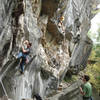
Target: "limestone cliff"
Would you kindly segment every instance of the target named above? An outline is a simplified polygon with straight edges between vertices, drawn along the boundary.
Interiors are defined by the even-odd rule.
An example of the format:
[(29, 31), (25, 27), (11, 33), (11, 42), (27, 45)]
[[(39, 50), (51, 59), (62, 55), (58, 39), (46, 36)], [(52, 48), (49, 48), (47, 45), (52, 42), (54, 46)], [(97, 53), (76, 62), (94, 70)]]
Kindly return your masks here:
[[(87, 33), (90, 27), (90, 21), (92, 16), (91, 12), (93, 3), (92, 0), (0, 0), (0, 55), (0, 97), (4, 96), (5, 94), (8, 98), (12, 98), (14, 100), (20, 100), (23, 98), (32, 98), (34, 94), (38, 93), (42, 98), (44, 98), (50, 94), (55, 90), (57, 89), (61, 81), (65, 75), (67, 71), (71, 69), (73, 73), (74, 73), (78, 72), (81, 68), (85, 68), (87, 63), (87, 60), (91, 51), (92, 46), (92, 42), (87, 35)], [(27, 64), (25, 66), (25, 71), (24, 75), (20, 75), (19, 70), (19, 65), (20, 61), (18, 60), (12, 60), (12, 55), (17, 54), (18, 54), (19, 51), (22, 44), (22, 41), (26, 39), (33, 43), (32, 44), (31, 57), (31, 61)], [(59, 23), (59, 18), (64, 15), (63, 27), (64, 26), (65, 30), (64, 33), (61, 27), (60, 29), (58, 25)], [(61, 100), (63, 99), (59, 99), (57, 100)]]

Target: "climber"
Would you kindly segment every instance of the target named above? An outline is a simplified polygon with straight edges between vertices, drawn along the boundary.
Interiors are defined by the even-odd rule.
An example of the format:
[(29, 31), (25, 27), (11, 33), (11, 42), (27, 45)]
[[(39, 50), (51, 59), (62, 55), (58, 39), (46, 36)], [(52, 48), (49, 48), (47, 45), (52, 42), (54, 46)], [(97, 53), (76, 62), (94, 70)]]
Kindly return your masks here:
[(42, 99), (39, 94), (35, 94), (33, 97), (33, 100), (35, 99), (36, 100), (42, 100)]
[(16, 57), (16, 55), (13, 56), (17, 59), (20, 59), (20, 63), (21, 73), (25, 72), (24, 71), (24, 65), (29, 62), (28, 56), (30, 52), (30, 50), (32, 43), (31, 43), (27, 40), (26, 39), (23, 43), (21, 50)]
[(61, 28), (64, 33), (65, 31), (65, 29), (63, 24), (64, 18), (64, 16), (61, 16), (59, 19), (58, 23), (58, 27)]
[(83, 100), (92, 100), (92, 87), (90, 83), (88, 82), (90, 78), (88, 75), (84, 75), (82, 81), (83, 79), (84, 84), (82, 89), (82, 87), (80, 87), (80, 91), (83, 96)]

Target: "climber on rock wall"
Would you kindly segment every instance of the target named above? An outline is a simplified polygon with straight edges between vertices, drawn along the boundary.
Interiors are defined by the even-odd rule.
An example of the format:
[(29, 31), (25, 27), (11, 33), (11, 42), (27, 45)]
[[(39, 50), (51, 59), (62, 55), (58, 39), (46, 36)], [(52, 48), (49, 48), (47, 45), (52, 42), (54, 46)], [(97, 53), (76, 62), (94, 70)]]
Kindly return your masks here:
[(20, 59), (20, 64), (21, 72), (23, 75), (24, 71), (24, 65), (29, 62), (28, 56), (29, 56), (31, 45), (32, 47), (32, 43), (31, 43), (27, 40), (26, 39), (23, 43), (22, 48), (21, 46), (21, 50), (16, 57), (16, 55), (13, 56), (17, 59)]
[(64, 18), (64, 16), (61, 16), (59, 19), (58, 23), (58, 27), (61, 28), (64, 33), (65, 31), (65, 29), (63, 24)]

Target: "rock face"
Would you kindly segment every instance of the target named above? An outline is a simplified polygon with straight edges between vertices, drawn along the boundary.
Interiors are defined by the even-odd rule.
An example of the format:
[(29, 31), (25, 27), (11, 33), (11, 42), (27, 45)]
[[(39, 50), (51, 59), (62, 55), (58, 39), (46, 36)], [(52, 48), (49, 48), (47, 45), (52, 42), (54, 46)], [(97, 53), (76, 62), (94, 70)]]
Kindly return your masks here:
[(79, 87), (81, 84), (80, 83), (82, 82), (75, 82), (75, 83), (66, 89), (65, 89), (61, 92), (55, 95), (48, 98), (48, 100), (83, 100), (82, 97), (82, 96), (79, 91)]
[[(33, 98), (34, 93), (35, 94), (39, 94), (42, 98), (44, 98), (50, 94), (55, 90), (57, 89), (61, 81), (65, 75), (68, 69), (70, 69), (75, 73), (79, 71), (81, 67), (85, 68), (86, 66), (88, 57), (91, 51), (92, 45), (92, 41), (88, 38), (87, 33), (89, 29), (90, 25), (92, 5), (92, 0), (0, 0), (0, 7), (1, 5), (0, 14), (0, 45), (1, 43), (0, 50), (0, 97), (6, 96), (14, 100), (20, 100), (24, 98), (28, 99), (29, 98)], [(26, 39), (28, 39), (31, 43), (32, 41), (32, 49), (30, 54), (31, 56), (31, 61), (27, 64), (25, 66), (25, 71), (24, 75), (21, 75), (19, 71), (20, 70), (19, 65), (20, 61), (18, 60), (12, 60), (12, 55), (17, 54), (18, 54), (19, 51), (22, 44), (22, 42)], [(65, 30), (64, 33), (61, 27), (60, 29), (58, 25), (59, 23), (59, 18), (64, 15), (63, 27), (64, 26)], [(58, 100), (63, 100), (61, 99), (55, 99)], [(62, 99), (66, 100), (66, 98)]]

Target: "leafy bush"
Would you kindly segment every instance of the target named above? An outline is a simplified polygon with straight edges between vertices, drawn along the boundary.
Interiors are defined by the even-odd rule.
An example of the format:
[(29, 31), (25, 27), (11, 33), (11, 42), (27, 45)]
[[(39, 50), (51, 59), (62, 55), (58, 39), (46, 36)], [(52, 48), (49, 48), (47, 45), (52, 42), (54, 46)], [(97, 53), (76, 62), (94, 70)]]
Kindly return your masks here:
[[(93, 85), (95, 89), (96, 87), (96, 91), (97, 89), (100, 94), (100, 57), (97, 57), (97, 52), (93, 50), (89, 59), (97, 61), (95, 64), (88, 64), (86, 71), (86, 75), (87, 73), (90, 77), (90, 81)], [(99, 56), (99, 55), (98, 54), (98, 56)]]

